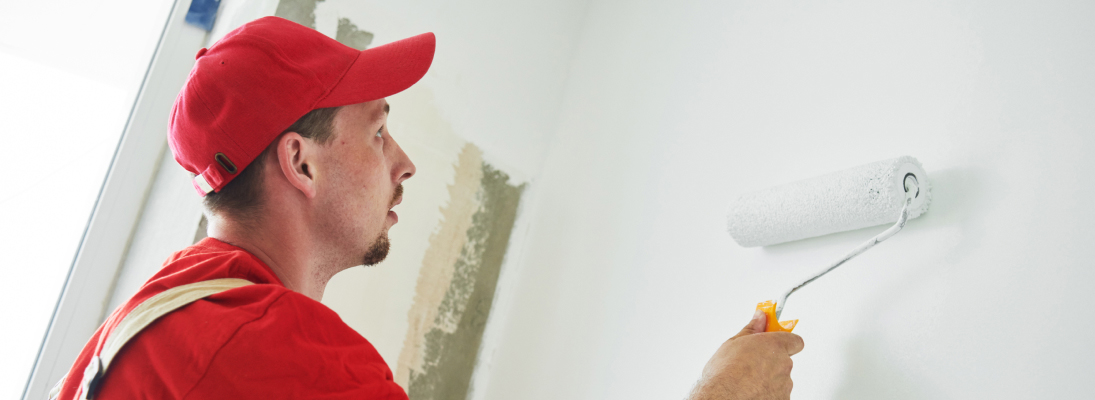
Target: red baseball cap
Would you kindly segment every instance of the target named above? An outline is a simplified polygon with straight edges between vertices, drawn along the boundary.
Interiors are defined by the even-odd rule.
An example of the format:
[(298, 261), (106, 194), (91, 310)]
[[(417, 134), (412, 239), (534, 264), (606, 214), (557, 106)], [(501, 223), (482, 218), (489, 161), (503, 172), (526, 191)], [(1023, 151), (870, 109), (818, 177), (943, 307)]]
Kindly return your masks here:
[(264, 17), (237, 28), (209, 48), (198, 51), (197, 61), (171, 112), (168, 141), (177, 162), (196, 176), (192, 182), (201, 195), (219, 191), (252, 161), (285, 130), (301, 117), (315, 109), (348, 105), (380, 99), (405, 90), (422, 78), (432, 63), (436, 38), (430, 32), (362, 51), (344, 45), (312, 29), (278, 17)]

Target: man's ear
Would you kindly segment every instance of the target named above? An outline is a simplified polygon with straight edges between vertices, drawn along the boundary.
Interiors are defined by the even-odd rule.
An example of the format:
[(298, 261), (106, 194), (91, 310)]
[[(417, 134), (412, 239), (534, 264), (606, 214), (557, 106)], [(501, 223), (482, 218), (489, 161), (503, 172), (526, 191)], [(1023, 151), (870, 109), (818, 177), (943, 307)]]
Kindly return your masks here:
[(306, 198), (313, 198), (316, 193), (315, 171), (311, 164), (315, 162), (314, 143), (304, 138), (295, 132), (289, 132), (280, 136), (277, 143), (277, 160), (282, 173), (290, 184), (302, 192)]

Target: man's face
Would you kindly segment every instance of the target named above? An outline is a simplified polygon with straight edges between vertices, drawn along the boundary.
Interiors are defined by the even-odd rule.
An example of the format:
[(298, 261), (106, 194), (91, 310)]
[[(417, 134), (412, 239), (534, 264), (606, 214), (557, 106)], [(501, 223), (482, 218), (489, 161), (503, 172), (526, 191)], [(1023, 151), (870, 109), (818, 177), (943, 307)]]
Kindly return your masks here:
[(415, 174), (415, 166), (390, 135), (387, 128), (388, 103), (383, 99), (341, 107), (335, 117), (332, 138), (319, 152), (322, 168), (317, 168), (316, 177), (319, 230), (316, 234), (324, 238), (337, 258), (355, 264), (373, 265), (384, 259), (388, 252), (387, 230), (398, 221), (397, 214), (390, 209), (402, 200), (402, 182)]

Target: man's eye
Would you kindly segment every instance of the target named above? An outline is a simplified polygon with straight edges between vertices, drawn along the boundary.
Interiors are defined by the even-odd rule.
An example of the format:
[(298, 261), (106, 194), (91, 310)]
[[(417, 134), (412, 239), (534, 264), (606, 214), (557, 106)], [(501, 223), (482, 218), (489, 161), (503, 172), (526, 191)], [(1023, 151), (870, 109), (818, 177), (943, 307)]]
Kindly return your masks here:
[(376, 132), (376, 137), (381, 138), (382, 138), (382, 136), (383, 128), (382, 128)]

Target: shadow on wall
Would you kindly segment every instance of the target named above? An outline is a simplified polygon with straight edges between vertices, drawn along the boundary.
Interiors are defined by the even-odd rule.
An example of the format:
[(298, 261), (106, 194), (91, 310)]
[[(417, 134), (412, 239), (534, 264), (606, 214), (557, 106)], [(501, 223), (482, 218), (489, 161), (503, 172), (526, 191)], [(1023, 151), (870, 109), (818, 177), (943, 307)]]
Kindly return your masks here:
[(941, 399), (936, 392), (925, 386), (926, 380), (911, 374), (905, 369), (900, 368), (899, 360), (892, 360), (887, 357), (887, 347), (877, 336), (866, 332), (849, 341), (846, 376), (855, 377), (855, 379), (845, 380), (833, 398), (842, 399), (862, 399), (866, 400), (887, 399), (893, 400), (906, 399)]
[[(887, 287), (874, 289), (887, 296), (862, 303), (855, 315), (860, 324), (846, 328), (854, 331), (846, 344), (846, 370), (833, 398), (846, 399), (913, 399), (942, 398), (913, 367), (903, 364), (907, 359), (893, 343), (886, 342), (888, 328), (876, 325), (888, 319), (899, 305), (923, 301), (912, 297), (925, 295), (949, 269), (963, 268), (962, 263), (973, 251), (981, 246), (987, 231), (988, 218), (1001, 212), (997, 209), (1006, 194), (999, 191), (989, 192), (989, 188), (1001, 187), (1002, 177), (990, 170), (972, 167), (928, 170), (933, 198), (929, 211), (919, 218), (911, 221), (904, 230), (893, 238), (894, 243), (907, 242), (904, 247), (925, 245), (938, 246), (911, 254), (900, 261), (906, 268), (893, 271), (897, 275)], [(763, 252), (772, 257), (793, 259), (808, 254), (834, 258), (840, 254), (830, 254), (836, 249), (841, 254), (882, 231), (885, 227), (878, 226), (764, 247)], [(786, 266), (790, 263), (772, 263)]]
[(907, 260), (919, 266), (908, 271), (882, 292), (887, 294), (886, 301), (871, 301), (858, 313), (861, 324), (851, 328), (858, 332), (847, 344), (847, 363), (846, 378), (836, 393), (835, 398), (846, 399), (930, 399), (946, 398), (927, 385), (928, 380), (916, 375), (914, 368), (904, 368), (902, 362), (904, 358), (884, 341), (886, 334), (874, 326), (893, 312), (892, 308), (905, 297), (925, 293), (924, 289), (949, 268), (955, 268), (980, 242), (985, 233), (985, 218), (992, 214), (991, 207), (997, 200), (986, 192), (988, 178), (992, 178), (990, 171), (975, 169), (946, 169), (931, 174), (933, 203), (929, 212), (905, 229), (915, 232), (926, 232), (952, 230), (955, 234), (947, 249), (927, 249), (917, 257)]
[[(1000, 180), (990, 170), (977, 168), (951, 168), (928, 173), (932, 183), (933, 203), (929, 212), (920, 218), (920, 223), (909, 226), (919, 231), (925, 231), (943, 228), (956, 229), (959, 237), (945, 254), (944, 261), (954, 263), (964, 259), (971, 251), (979, 245), (986, 232), (986, 217), (993, 214), (993, 206), (998, 205), (1001, 199), (992, 196), (989, 192), (989, 187), (1001, 187), (988, 182)], [(999, 195), (999, 191), (992, 194)]]

